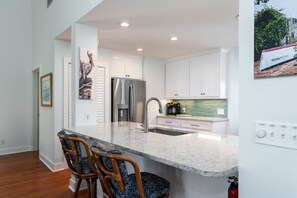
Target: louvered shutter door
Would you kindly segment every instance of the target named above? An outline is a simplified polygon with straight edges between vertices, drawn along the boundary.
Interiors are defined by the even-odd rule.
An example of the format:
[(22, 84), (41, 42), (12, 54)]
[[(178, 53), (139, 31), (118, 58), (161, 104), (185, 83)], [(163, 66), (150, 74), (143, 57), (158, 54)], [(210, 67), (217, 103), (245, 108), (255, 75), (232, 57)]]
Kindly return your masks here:
[(96, 93), (97, 111), (97, 123), (102, 123), (106, 120), (104, 119), (105, 109), (105, 100), (104, 102), (105, 94), (105, 68), (103, 67), (98, 66), (97, 69), (96, 75), (97, 85), (96, 89), (97, 95)]

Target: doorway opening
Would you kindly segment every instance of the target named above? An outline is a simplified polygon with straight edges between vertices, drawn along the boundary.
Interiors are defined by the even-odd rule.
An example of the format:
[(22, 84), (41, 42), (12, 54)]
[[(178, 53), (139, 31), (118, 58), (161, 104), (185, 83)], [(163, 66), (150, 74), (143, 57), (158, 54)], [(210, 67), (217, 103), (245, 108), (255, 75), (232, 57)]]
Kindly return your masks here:
[(32, 70), (32, 118), (33, 116), (32, 123), (32, 130), (31, 143), (31, 147), (32, 151), (38, 151), (39, 149), (39, 94), (40, 86), (39, 82), (40, 74), (39, 68)]

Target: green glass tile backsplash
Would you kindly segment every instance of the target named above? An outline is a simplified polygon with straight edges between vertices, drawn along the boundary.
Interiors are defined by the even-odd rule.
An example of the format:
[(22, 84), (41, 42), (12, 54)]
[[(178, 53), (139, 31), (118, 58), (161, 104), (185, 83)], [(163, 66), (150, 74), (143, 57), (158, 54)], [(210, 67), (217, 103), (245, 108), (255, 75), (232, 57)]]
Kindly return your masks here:
[[(194, 100), (174, 100), (172, 101), (180, 103), (181, 109), (181, 114), (184, 106), (186, 109), (186, 110), (185, 114), (189, 114), (193, 116), (215, 117), (223, 118), (227, 118), (228, 112), (227, 113), (228, 107), (228, 101), (223, 99), (213, 99), (205, 100), (198, 99)], [(217, 113), (217, 109), (224, 109), (224, 115), (218, 115)]]

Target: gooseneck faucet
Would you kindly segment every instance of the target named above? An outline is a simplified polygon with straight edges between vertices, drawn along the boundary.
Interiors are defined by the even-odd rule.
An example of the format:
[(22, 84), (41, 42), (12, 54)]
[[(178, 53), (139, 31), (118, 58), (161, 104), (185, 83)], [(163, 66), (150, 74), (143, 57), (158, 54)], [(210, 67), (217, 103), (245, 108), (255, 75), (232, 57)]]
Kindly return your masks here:
[(148, 114), (147, 116), (148, 112), (148, 106), (149, 102), (151, 102), (153, 100), (157, 101), (159, 105), (159, 113), (161, 114), (163, 113), (162, 108), (162, 107), (161, 103), (159, 99), (155, 97), (152, 97), (148, 99), (145, 104), (144, 117), (144, 123), (143, 128), (144, 126), (144, 132), (147, 133), (148, 131)]

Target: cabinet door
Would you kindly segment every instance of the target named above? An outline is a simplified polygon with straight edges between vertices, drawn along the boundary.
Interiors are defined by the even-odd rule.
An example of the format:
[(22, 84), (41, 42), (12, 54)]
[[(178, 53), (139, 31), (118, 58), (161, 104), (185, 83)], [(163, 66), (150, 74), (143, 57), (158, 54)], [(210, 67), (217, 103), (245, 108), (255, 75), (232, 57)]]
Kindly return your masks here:
[(127, 60), (126, 62), (125, 73), (125, 77), (136, 79), (142, 79), (142, 65), (141, 61)]
[(169, 98), (184, 98), (189, 97), (189, 60), (187, 59), (183, 59), (185, 60), (174, 61), (166, 64), (166, 97)]
[(198, 56), (200, 57), (195, 57), (190, 59), (190, 96), (195, 97), (201, 97), (203, 96), (202, 87), (203, 68), (203, 56)]
[(110, 71), (110, 76), (113, 77), (125, 77), (125, 62), (127, 62), (123, 59), (115, 58), (113, 58), (111, 62)]
[(203, 96), (208, 97), (215, 97), (219, 96), (220, 70), (220, 57), (219, 53), (216, 53), (214, 54), (205, 55), (204, 58), (203, 69), (202, 86), (202, 90)]

